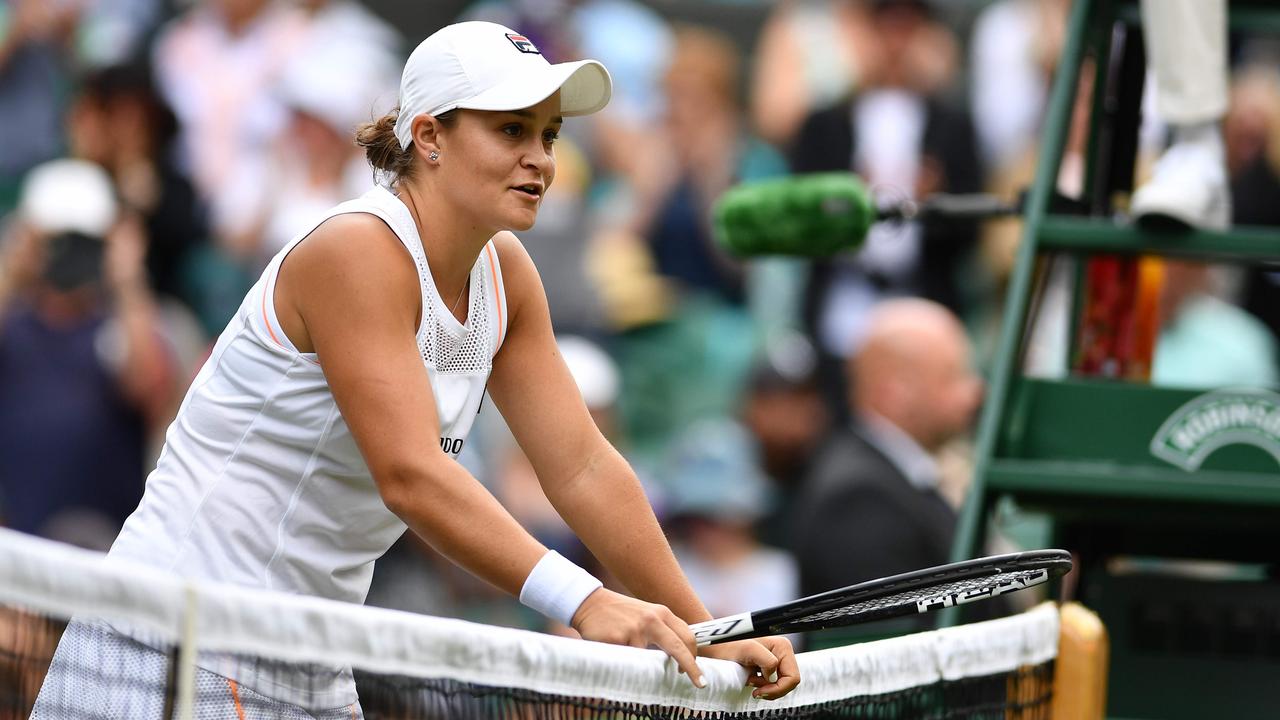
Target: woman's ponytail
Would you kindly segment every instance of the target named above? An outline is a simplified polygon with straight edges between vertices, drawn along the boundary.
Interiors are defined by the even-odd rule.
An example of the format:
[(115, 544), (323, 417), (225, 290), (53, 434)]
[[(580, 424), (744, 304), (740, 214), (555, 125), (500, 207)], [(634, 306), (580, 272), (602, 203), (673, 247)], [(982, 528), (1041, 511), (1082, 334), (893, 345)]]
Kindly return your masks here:
[(412, 175), (414, 153), (412, 144), (407, 148), (402, 148), (395, 132), (399, 107), (380, 118), (360, 125), (356, 130), (355, 141), (357, 146), (364, 148), (368, 161), (373, 168), (391, 181)]

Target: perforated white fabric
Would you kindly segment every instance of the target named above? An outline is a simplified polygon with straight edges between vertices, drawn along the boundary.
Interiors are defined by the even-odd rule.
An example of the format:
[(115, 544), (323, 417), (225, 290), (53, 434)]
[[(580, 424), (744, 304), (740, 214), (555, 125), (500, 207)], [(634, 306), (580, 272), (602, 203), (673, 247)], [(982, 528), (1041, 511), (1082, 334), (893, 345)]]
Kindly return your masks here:
[[(470, 293), (466, 327), (459, 326), (432, 286), (432, 302), (424, 302), (424, 323), (418, 337), (419, 348), (425, 362), (434, 367), (439, 373), (453, 375), (489, 372), (496, 349), (495, 335), (489, 310), (494, 289), (488, 272), (481, 266), (485, 259), (484, 255), (470, 273)], [(419, 268), (430, 279), (429, 271)], [(418, 260), (420, 265), (426, 262), (423, 258)]]
[(465, 325), (459, 323), (435, 286), (426, 255), (412, 218), (399, 200), (380, 186), (364, 196), (361, 201), (377, 207), (414, 258), (422, 288), (422, 320), (417, 336), (418, 347), (426, 365), (438, 374), (455, 376), (464, 375), (482, 376), (486, 379), (505, 330), (499, 317), (504, 313), (505, 299), (501, 286), (501, 274), (492, 242), (484, 249), (471, 269), (468, 286), (469, 295)]

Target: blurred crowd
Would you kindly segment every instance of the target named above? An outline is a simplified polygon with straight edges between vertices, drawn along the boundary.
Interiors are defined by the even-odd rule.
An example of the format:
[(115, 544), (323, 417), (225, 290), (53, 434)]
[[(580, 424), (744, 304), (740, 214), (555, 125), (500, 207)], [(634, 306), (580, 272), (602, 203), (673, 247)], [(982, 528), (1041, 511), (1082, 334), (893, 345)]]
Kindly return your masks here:
[[(839, 585), (945, 561), (969, 476), (969, 441), (1018, 238), (1016, 222), (877, 225), (860, 251), (820, 262), (780, 258), (737, 260), (716, 248), (709, 209), (735, 183), (794, 172), (855, 171), (887, 201), (986, 190), (1010, 197), (1030, 183), (1049, 86), (1066, 31), (1067, 0), (944, 3), (937, 0), (687, 0), (687, 18), (667, 4), (625, 0), (479, 0), (456, 15), (417, 3), (423, 27), (481, 18), (517, 28), (553, 61), (593, 56), (610, 68), (616, 91), (605, 113), (568, 123), (557, 147), (558, 180), (524, 242), (541, 272), (564, 355), (597, 422), (638, 469), (688, 575), (714, 614), (740, 612)], [(375, 178), (352, 140), (354, 127), (394, 108), (401, 64), (416, 42), (364, 4), (344, 0), (0, 0), (0, 336), (0, 525), (105, 549), (137, 500), (166, 428), (207, 351), (271, 256), (325, 209), (370, 187)], [(1165, 360), (1170, 384), (1209, 386), (1220, 378), (1195, 376), (1206, 338), (1189, 329), (1200, 311), (1243, 359), (1222, 370), (1228, 381), (1275, 384), (1280, 272), (1178, 265)], [(1280, 44), (1233, 37), (1231, 107), (1223, 125), (1236, 224), (1280, 225)], [(370, 603), (534, 628), (543, 622), (406, 537), (378, 566)], [(543, 497), (528, 463), (488, 405), (462, 460), (546, 545), (589, 565), (590, 559)], [(1084, 142), (1076, 131), (1059, 181), (1064, 193), (1080, 191)], [(1148, 161), (1166, 141), (1157, 122), (1141, 133)], [(730, 12), (751, 22), (722, 27), (706, 20)]]

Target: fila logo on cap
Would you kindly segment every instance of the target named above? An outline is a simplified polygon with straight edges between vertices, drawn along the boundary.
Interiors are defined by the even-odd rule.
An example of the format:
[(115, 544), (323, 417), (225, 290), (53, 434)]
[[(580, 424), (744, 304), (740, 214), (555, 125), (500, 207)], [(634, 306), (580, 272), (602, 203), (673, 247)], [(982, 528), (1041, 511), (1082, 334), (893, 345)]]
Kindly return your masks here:
[(535, 45), (525, 36), (513, 33), (506, 33), (505, 36), (520, 52), (528, 54), (541, 54)]

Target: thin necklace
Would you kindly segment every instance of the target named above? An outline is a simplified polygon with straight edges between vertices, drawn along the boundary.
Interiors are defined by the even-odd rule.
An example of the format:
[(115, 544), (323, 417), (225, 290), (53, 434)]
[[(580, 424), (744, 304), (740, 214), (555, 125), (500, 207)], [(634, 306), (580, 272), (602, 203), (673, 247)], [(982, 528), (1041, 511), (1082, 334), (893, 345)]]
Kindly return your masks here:
[(469, 276), (453, 305), (450, 309), (450, 313), (456, 315), (456, 310), (462, 298), (469, 286)]
[[(467, 279), (450, 309), (450, 314), (456, 316), (456, 310), (463, 296), (469, 287), (470, 278), (469, 275)], [(413, 217), (415, 226), (419, 233), (421, 239), (421, 227), (417, 217), (416, 208), (416, 203), (413, 203), (413, 198), (406, 193), (405, 196), (413, 206), (410, 210), (411, 217)], [(395, 196), (400, 197), (398, 191)]]

